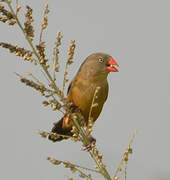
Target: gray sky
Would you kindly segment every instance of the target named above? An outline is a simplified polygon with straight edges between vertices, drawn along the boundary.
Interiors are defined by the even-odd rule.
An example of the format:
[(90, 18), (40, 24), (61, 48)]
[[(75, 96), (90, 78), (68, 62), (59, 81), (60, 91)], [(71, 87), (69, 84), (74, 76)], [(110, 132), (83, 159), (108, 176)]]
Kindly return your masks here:
[[(169, 61), (170, 57), (169, 48), (170, 38), (169, 34), (170, 30), (169, 20), (170, 14), (169, 8), (170, 4), (168, 0), (145, 0), (141, 1), (137, 0), (121, 0), (117, 1), (113, 0), (92, 0), (81, 1), (79, 0), (59, 0), (49, 2), (50, 9), (48, 30), (44, 33), (44, 39), (47, 43), (47, 55), (51, 57), (53, 46), (55, 39), (56, 33), (59, 29), (63, 31), (64, 37), (60, 55), (61, 69), (63, 70), (68, 46), (71, 39), (75, 39), (77, 44), (75, 58), (75, 63), (70, 69), (70, 80), (74, 76), (80, 65), (89, 54), (100, 51), (112, 55), (120, 65), (120, 73), (110, 73), (109, 78), (110, 90), (109, 97), (100, 116), (95, 125), (93, 134), (97, 140), (97, 146), (104, 155), (104, 161), (107, 165), (110, 173), (113, 174), (130, 139), (135, 129), (138, 128), (139, 132), (133, 145), (133, 153), (129, 160), (128, 167), (128, 179), (149, 180), (170, 180), (170, 168), (169, 159), (170, 145), (169, 141), (170, 133), (170, 117), (169, 110), (170, 102)], [(0, 152), (0, 163), (1, 169), (0, 178), (5, 180), (10, 179), (26, 180), (34, 179), (38, 180), (55, 179), (68, 179), (65, 175), (72, 176), (68, 169), (61, 167), (55, 167), (46, 160), (48, 156), (62, 160), (66, 160), (93, 168), (93, 164), (87, 152), (80, 151), (81, 147), (81, 143), (74, 143), (69, 140), (54, 144), (47, 140), (40, 138), (37, 132), (40, 129), (49, 131), (53, 122), (60, 118), (60, 114), (57, 115), (49, 109), (42, 106), (43, 98), (36, 92), (20, 83), (13, 72), (17, 72), (24, 74), (31, 71), (36, 74), (39, 69), (17, 57), (11, 54), (7, 50), (0, 48), (0, 63), (1, 69), (0, 74), (1, 90), (0, 97), (1, 115), (0, 138), (1, 145)], [(18, 28), (14, 27), (10, 27), (0, 22), (0, 41), (4, 41), (13, 44), (17, 44), (28, 48), (27, 43)], [(48, 1), (40, 0), (35, 1), (19, 0), (24, 9), (25, 4), (29, 4), (34, 10), (33, 14), (35, 21), (34, 26), (36, 31), (36, 35), (39, 35), (40, 25), (43, 10), (45, 5)], [(62, 71), (58, 76), (58, 82), (62, 85)], [(96, 179), (102, 179), (97, 176)]]

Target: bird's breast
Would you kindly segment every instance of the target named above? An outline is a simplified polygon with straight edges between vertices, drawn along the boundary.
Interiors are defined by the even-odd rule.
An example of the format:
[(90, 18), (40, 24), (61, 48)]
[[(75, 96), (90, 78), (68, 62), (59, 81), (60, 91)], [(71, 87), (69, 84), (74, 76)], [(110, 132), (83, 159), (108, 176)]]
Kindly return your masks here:
[[(103, 82), (93, 82), (86, 80), (76, 80), (76, 79), (72, 82), (71, 87), (68, 93), (68, 101), (74, 102), (73, 103), (74, 105), (80, 108), (83, 114), (86, 121), (87, 123), (89, 116), (89, 112), (91, 112), (90, 114), (94, 121), (97, 119), (100, 114), (103, 107), (105, 101), (106, 101), (108, 94), (108, 85), (107, 80)], [(97, 93), (96, 92), (96, 97), (94, 97), (95, 93), (97, 87), (100, 87)], [(92, 102), (94, 98), (94, 104), (98, 106), (96, 106), (92, 107)]]

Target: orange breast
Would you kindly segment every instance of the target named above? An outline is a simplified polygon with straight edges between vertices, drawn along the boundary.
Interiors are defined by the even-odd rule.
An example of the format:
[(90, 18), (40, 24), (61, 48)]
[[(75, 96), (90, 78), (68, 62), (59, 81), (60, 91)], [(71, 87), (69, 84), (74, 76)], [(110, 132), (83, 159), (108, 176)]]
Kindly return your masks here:
[(108, 94), (108, 85), (107, 81), (105, 82), (91, 83), (87, 80), (82, 81), (74, 80), (72, 84), (68, 93), (68, 98), (67, 96), (68, 101), (75, 103), (73, 104), (80, 108), (84, 116), (86, 122), (88, 122), (89, 114), (92, 103), (93, 97), (97, 86), (99, 86), (101, 87), (98, 93), (97, 94), (97, 98), (95, 99), (95, 103), (99, 104), (93, 108), (91, 114), (94, 122), (97, 119), (100, 114), (103, 107), (105, 101), (106, 101)]

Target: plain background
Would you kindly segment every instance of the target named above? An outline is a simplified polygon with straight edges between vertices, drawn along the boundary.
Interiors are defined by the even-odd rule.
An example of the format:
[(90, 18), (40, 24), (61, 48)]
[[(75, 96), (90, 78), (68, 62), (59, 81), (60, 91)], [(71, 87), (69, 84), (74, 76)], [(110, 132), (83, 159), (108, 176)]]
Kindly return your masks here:
[[(48, 2), (50, 11), (48, 28), (45, 32), (43, 39), (47, 42), (47, 56), (52, 59), (53, 47), (57, 31), (61, 29), (64, 35), (60, 56), (61, 73), (57, 74), (58, 83), (62, 86), (64, 63), (67, 57), (66, 53), (71, 39), (76, 40), (75, 64), (70, 67), (69, 79), (72, 79), (80, 65), (87, 56), (94, 52), (104, 52), (113, 56), (120, 65), (120, 73), (110, 73), (109, 78), (110, 90), (108, 99), (105, 105), (101, 115), (95, 125), (93, 134), (97, 139), (97, 147), (104, 155), (104, 161), (107, 165), (109, 172), (113, 174), (130, 139), (136, 127), (139, 131), (133, 145), (133, 154), (130, 156), (128, 166), (128, 179), (149, 180), (170, 180), (170, 121), (170, 116), (169, 112), (170, 102), (170, 70), (170, 53), (169, 49), (170, 43), (170, 24), (169, 26), (170, 13), (169, 8), (170, 4), (168, 0), (98, 0), (57, 0)], [(67, 176), (71, 177), (75, 177), (69, 170), (59, 166), (55, 167), (46, 160), (48, 156), (62, 160), (66, 160), (89, 167), (93, 167), (93, 163), (89, 157), (88, 153), (81, 151), (81, 144), (73, 142), (69, 140), (54, 144), (47, 140), (40, 137), (36, 132), (40, 129), (49, 131), (52, 127), (52, 123), (60, 118), (61, 114), (54, 112), (49, 108), (44, 108), (42, 104), (43, 99), (37, 92), (26, 86), (20, 83), (14, 72), (18, 72), (24, 76), (28, 72), (38, 73), (40, 78), (44, 79), (43, 75), (39, 73), (40, 68), (36, 67), (9, 53), (8, 50), (0, 48), (0, 80), (1, 84), (0, 103), (0, 114), (1, 118), (0, 133), (0, 165), (1, 169), (0, 178), (6, 180), (12, 179), (25, 180), (67, 179)], [(27, 43), (17, 26), (11, 27), (0, 22), (0, 41), (4, 41), (18, 46), (29, 48)], [(41, 0), (33, 1), (21, 0), (22, 9), (25, 13), (25, 5), (28, 4), (33, 8), (34, 26), (36, 33), (35, 43), (37, 43), (41, 24), (43, 10), (47, 1)], [(95, 179), (104, 179), (99, 176), (95, 176)], [(81, 179), (78, 176), (74, 179)]]

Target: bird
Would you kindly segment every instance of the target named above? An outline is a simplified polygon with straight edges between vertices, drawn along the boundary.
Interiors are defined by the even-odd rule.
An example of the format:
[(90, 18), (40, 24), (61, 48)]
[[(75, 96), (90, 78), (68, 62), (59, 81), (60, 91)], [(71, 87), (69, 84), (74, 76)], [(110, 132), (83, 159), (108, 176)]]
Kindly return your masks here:
[[(98, 52), (99, 53), (94, 53), (88, 56), (82, 64), (79, 69), (77, 73), (71, 82), (68, 88), (67, 94), (66, 101), (70, 103), (75, 107), (79, 108), (84, 118), (85, 122), (85, 126), (87, 126), (89, 117), (89, 112), (94, 122), (97, 120), (102, 110), (104, 104), (107, 99), (108, 95), (109, 87), (107, 79), (109, 73), (112, 72), (118, 72), (117, 66), (118, 67), (119, 66), (115, 59), (111, 56), (107, 54)], [(72, 123), (70, 123), (69, 118), (69, 113), (66, 113), (56, 124), (55, 122), (51, 132), (55, 133), (68, 136), (72, 136)], [(58, 136), (54, 138), (53, 138), (52, 134), (47, 137), (54, 142), (59, 141), (63, 141), (61, 140), (66, 139), (68, 138), (62, 136)], [(92, 109), (91, 114), (90, 111), (91, 107), (96, 88), (99, 88), (95, 102), (98, 105)]]

